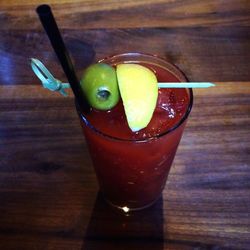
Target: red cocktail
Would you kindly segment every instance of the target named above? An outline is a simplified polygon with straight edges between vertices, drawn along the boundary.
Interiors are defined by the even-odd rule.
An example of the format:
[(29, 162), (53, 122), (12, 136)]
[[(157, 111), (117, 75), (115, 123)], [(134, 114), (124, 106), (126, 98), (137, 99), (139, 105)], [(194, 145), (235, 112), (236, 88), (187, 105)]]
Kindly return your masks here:
[[(137, 132), (132, 132), (128, 126), (122, 101), (109, 111), (101, 111), (92, 109), (90, 113), (80, 115), (82, 127), (88, 144), (90, 153), (95, 169), (101, 192), (107, 201), (113, 205), (126, 211), (142, 209), (150, 205), (159, 198), (166, 182), (169, 171), (182, 135), (183, 130), (189, 114), (191, 110), (193, 97), (191, 89), (159, 89), (157, 105), (152, 118), (147, 127)], [(101, 61), (115, 67), (119, 63), (138, 63), (151, 69), (156, 75), (159, 82), (182, 82), (186, 80), (183, 74), (172, 65), (157, 57), (136, 53), (128, 53), (107, 58)]]

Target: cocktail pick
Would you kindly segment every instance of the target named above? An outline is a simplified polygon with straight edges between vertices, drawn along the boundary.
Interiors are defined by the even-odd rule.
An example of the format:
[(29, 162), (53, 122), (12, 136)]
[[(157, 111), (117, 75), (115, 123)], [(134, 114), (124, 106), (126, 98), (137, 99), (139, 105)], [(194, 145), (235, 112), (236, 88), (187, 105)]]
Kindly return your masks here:
[[(62, 95), (67, 96), (67, 94), (65, 91), (66, 88), (70, 88), (70, 84), (68, 83), (63, 83), (59, 80), (54, 77), (44, 65), (41, 61), (35, 58), (31, 58), (31, 65), (32, 69), (38, 78), (41, 80), (43, 87), (48, 89), (52, 91), (57, 91), (61, 93)], [(169, 82), (165, 83), (159, 82), (158, 85), (159, 88), (206, 88), (216, 86), (214, 83), (208, 82)]]
[(159, 84), (158, 82), (158, 87), (161, 88), (206, 88), (216, 86), (214, 83), (208, 82), (176, 82), (170, 82), (164, 83), (160, 82)]
[(57, 91), (63, 95), (63, 96), (67, 96), (67, 94), (65, 91), (66, 88), (70, 88), (70, 84), (68, 83), (63, 83), (59, 80), (55, 78), (43, 64), (42, 62), (37, 59), (33, 58), (31, 58), (31, 66), (33, 71), (40, 80), (42, 83), (43, 87), (48, 89), (52, 91)]

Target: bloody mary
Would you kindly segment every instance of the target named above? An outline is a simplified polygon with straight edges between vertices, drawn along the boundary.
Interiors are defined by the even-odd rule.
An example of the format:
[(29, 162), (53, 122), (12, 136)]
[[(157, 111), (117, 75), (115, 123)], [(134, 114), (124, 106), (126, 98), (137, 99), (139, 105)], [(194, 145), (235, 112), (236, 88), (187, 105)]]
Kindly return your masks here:
[[(101, 192), (109, 203), (125, 211), (142, 209), (151, 205), (159, 198), (164, 187), (188, 116), (191, 110), (193, 97), (191, 89), (167, 89), (161, 88), (158, 93), (158, 101), (152, 118), (147, 127), (137, 132), (132, 132), (127, 123), (123, 105), (121, 100), (114, 108), (107, 111), (103, 111), (92, 109), (90, 113), (86, 114), (80, 114), (81, 122), (88, 145), (90, 154), (94, 165)], [(101, 61), (115, 67), (119, 63), (137, 63), (149, 68), (154, 72), (157, 77), (158, 82), (181, 82), (186, 81), (185, 77), (176, 67), (157, 57), (138, 53), (128, 53), (107, 58)]]

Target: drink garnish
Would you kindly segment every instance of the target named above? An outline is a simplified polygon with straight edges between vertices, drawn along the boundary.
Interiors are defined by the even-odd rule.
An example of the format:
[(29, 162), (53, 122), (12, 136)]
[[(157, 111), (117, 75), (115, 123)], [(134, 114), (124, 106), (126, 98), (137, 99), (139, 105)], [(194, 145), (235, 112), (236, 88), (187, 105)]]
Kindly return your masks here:
[[(90, 106), (99, 110), (109, 110), (117, 104), (121, 96), (128, 124), (133, 133), (146, 127), (150, 121), (153, 115), (155, 109), (158, 96), (158, 88), (206, 88), (215, 86), (215, 84), (208, 82), (159, 82), (158, 84), (156, 76), (153, 71), (141, 65), (132, 63), (118, 64), (115, 68), (110, 65), (103, 63), (98, 63), (90, 65), (85, 71), (82, 78), (80, 84), (81, 89), (85, 95)], [(42, 63), (39, 59), (31, 58), (31, 65), (34, 72), (41, 81), (44, 87), (52, 91), (57, 91), (66, 96), (67, 94), (64, 89), (69, 88), (69, 83), (63, 83), (54, 77)]]
[(157, 79), (154, 73), (149, 69), (141, 65), (137, 64), (119, 64), (116, 68), (118, 84), (128, 124), (130, 128), (133, 132), (139, 131), (147, 126), (151, 119), (156, 106), (158, 94), (158, 88)]
[(80, 83), (82, 91), (83, 90), (90, 105), (95, 108), (101, 110), (108, 110), (114, 107), (118, 102), (120, 97), (118, 87), (116, 73), (115, 69), (111, 66), (107, 64), (103, 63), (96, 63), (98, 64), (93, 64), (88, 67), (84, 72), (83, 76)]

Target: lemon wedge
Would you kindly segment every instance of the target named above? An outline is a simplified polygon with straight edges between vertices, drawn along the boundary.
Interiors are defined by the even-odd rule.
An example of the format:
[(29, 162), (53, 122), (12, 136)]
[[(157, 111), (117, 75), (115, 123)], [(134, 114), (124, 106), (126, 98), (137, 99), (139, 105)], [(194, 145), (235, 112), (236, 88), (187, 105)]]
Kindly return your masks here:
[(158, 88), (157, 79), (154, 73), (149, 69), (141, 65), (137, 64), (120, 64), (116, 67), (118, 84), (128, 124), (131, 130), (134, 132), (138, 131), (146, 127), (150, 121), (153, 115), (156, 105), (158, 94)]

